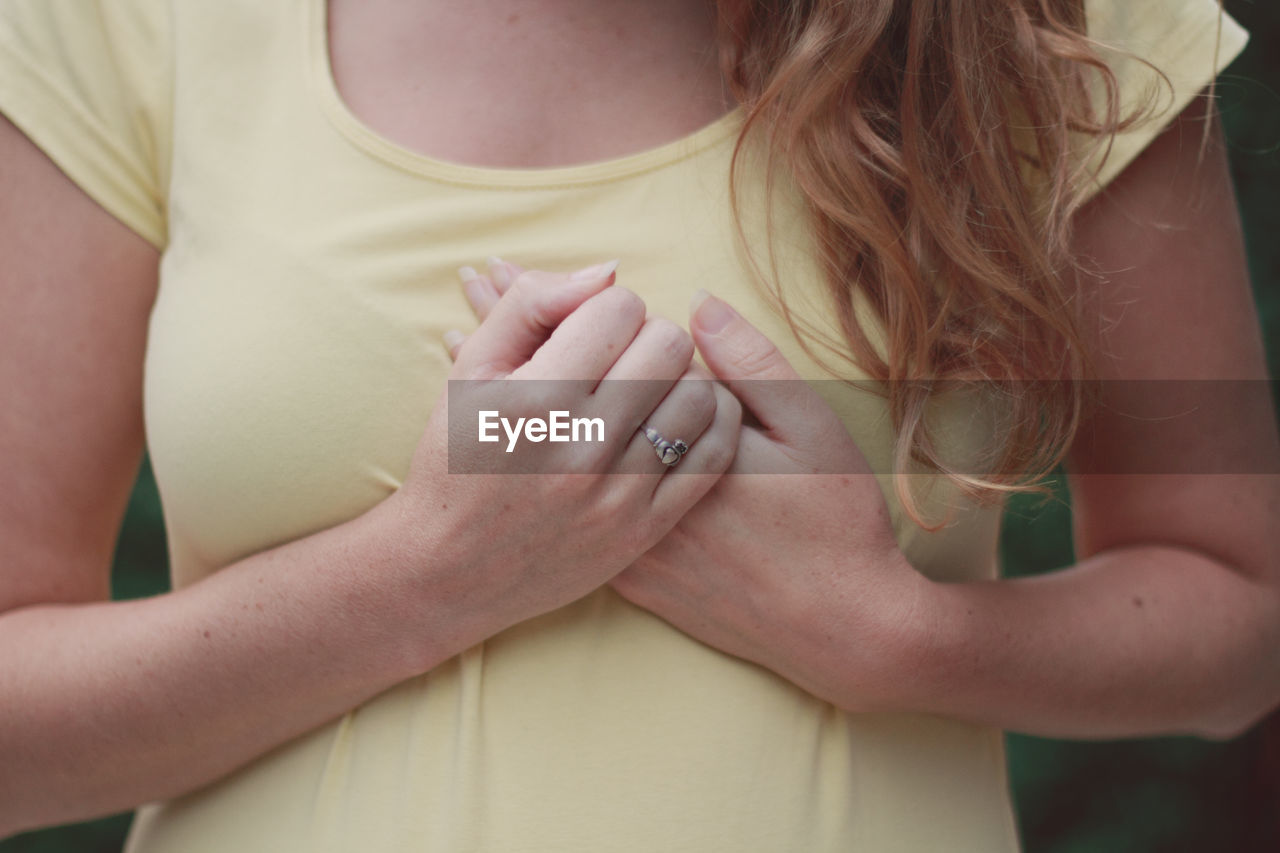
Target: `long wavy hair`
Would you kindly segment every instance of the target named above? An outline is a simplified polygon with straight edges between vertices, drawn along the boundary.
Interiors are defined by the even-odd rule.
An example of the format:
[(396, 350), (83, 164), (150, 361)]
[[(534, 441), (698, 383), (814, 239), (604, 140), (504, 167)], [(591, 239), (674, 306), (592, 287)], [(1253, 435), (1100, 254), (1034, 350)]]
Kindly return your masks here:
[[(894, 473), (905, 474), (912, 459), (954, 480), (967, 495), (987, 504), (1012, 491), (1049, 491), (1040, 481), (1063, 459), (1090, 404), (1096, 361), (1086, 345), (1078, 264), (1070, 251), (1072, 217), (1082, 201), (1091, 152), (1144, 116), (1121, 114), (1117, 81), (1086, 32), (1082, 0), (717, 0), (719, 59), (724, 75), (747, 117), (734, 151), (731, 178), (740, 237), (740, 157), (752, 129), (765, 131), (770, 193), (776, 168), (785, 170), (812, 218), (821, 270), (833, 298), (845, 346), (830, 346), (882, 385), (895, 428)], [(990, 474), (961, 470), (944, 460), (927, 428), (926, 408), (931, 395), (956, 379), (998, 391), (1008, 408), (1007, 433), (992, 438)], [(768, 275), (752, 255), (753, 265), (809, 352), (820, 335), (791, 312), (772, 260)], [(881, 322), (887, 353), (878, 353), (854, 310), (859, 298)], [(927, 526), (903, 476), (894, 477), (896, 494), (917, 525)]]

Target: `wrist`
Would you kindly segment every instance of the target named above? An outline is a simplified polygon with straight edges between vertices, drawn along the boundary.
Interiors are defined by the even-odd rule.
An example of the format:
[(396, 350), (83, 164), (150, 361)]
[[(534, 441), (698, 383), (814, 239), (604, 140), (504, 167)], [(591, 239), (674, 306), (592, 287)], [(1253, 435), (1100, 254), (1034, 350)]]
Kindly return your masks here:
[(810, 658), (818, 664), (811, 677), (819, 686), (814, 692), (843, 709), (858, 712), (921, 712), (929, 709), (927, 679), (938, 626), (939, 584), (919, 573), (896, 547), (873, 566), (854, 571), (846, 564), (829, 573), (839, 587), (820, 597), (807, 624), (809, 647), (815, 650)]
[(931, 579), (912, 567), (899, 551), (900, 562), (896, 569), (902, 583), (897, 593), (898, 603), (896, 610), (887, 607), (885, 612), (892, 615), (893, 625), (884, 629), (887, 637), (877, 683), (881, 688), (878, 698), (886, 710), (913, 713), (933, 713), (939, 709), (937, 675), (941, 638), (948, 620), (946, 584)]
[(366, 526), (362, 538), (366, 542), (374, 564), (382, 569), (375, 573), (383, 587), (387, 624), (400, 626), (396, 633), (403, 639), (397, 652), (407, 669), (406, 678), (422, 674), (484, 639), (489, 635), (459, 597), (466, 586), (451, 582), (465, 569), (461, 557), (450, 545), (453, 539), (437, 515), (424, 510), (422, 503), (400, 491), (393, 494), (366, 513), (361, 520)]

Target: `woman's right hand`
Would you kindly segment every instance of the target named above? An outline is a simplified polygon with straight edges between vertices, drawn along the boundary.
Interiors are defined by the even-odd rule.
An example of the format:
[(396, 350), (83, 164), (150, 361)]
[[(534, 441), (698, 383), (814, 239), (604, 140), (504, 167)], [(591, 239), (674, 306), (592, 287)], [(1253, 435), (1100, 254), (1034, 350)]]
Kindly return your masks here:
[[(602, 586), (662, 538), (730, 466), (736, 449), (742, 409), (736, 399), (691, 362), (694, 348), (688, 333), (667, 319), (646, 317), (645, 303), (631, 291), (615, 286), (611, 264), (570, 274), (522, 272), (457, 353), (457, 359), (418, 446), (403, 487), (394, 496), (414, 546), (430, 566), (430, 596), (447, 620), (474, 643), (511, 625), (569, 603)], [(567, 411), (572, 417), (601, 418), (605, 424), (603, 442), (524, 444), (510, 453), (502, 430), (498, 444), (478, 443), (477, 410), (497, 410), (503, 418), (546, 417), (550, 411)], [(691, 446), (676, 475), (664, 466), (639, 428), (644, 423)]]

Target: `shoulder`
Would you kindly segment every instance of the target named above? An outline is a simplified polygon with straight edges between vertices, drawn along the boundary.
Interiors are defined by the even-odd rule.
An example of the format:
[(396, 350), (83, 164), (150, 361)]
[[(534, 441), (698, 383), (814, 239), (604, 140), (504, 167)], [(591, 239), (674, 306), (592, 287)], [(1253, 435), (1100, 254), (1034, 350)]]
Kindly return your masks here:
[(171, 116), (172, 49), (171, 0), (0, 0), (0, 110), (76, 183), (115, 216), (158, 248), (165, 242), (164, 209), (169, 163)]
[[(1238, 56), (1248, 42), (1248, 33), (1222, 9), (1217, 0), (1085, 0), (1088, 33), (1116, 82), (1120, 116), (1136, 116), (1140, 119), (1118, 134), (1108, 147), (1093, 154), (1090, 194), (1111, 182), (1188, 107), (1194, 97), (1203, 90)], [(1094, 94), (1100, 104), (1105, 92), (1099, 86)]]

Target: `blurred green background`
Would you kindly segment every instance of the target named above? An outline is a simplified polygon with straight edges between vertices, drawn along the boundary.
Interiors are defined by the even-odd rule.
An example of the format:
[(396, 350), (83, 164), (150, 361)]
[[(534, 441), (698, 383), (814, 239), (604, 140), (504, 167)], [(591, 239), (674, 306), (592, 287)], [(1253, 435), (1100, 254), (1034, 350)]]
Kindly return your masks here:
[[(1027, 853), (1100, 853), (1104, 851), (1231, 851), (1235, 853), (1280, 853), (1280, 713), (1245, 735), (1228, 743), (1212, 743), (1186, 737), (1107, 742), (1068, 742), (1014, 735), (1008, 737), (1011, 779)], [(1232, 166), (1248, 237), (1251, 269), (1268, 346), (1271, 376), (1280, 376), (1280, 155), (1280, 52), (1270, 48), (1280, 40), (1280, 4), (1227, 1), (1226, 9), (1252, 33), (1251, 45), (1219, 81), (1220, 106), (1231, 147)], [(167, 588), (165, 543), (159, 501), (149, 466), (144, 462), (118, 544), (113, 582), (114, 597), (131, 598), (154, 594)], [(1009, 509), (1001, 548), (1007, 573), (1030, 575), (1072, 563), (1069, 500), (1059, 479), (1056, 498), (1043, 506), (1038, 498), (1014, 499)], [(131, 818), (127, 815), (26, 834), (0, 842), (1, 853), (118, 853)]]

